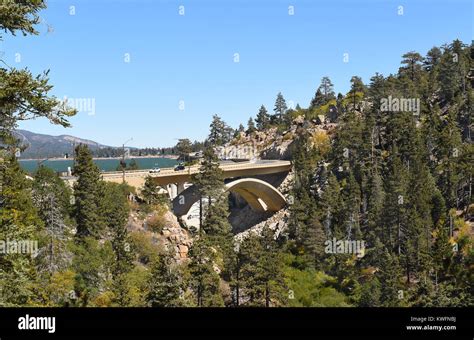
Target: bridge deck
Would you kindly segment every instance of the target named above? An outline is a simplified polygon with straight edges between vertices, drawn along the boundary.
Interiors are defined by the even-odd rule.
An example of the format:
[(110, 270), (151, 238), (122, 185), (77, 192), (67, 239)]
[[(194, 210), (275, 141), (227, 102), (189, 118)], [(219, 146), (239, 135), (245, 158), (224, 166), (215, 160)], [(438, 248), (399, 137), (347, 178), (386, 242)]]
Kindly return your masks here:
[[(291, 162), (277, 160), (273, 161), (273, 160), (254, 162), (224, 163), (219, 166), (223, 170), (225, 178), (249, 176), (286, 172), (291, 169)], [(175, 171), (174, 168), (165, 168), (161, 169), (160, 173), (150, 173), (149, 170), (134, 170), (125, 172), (125, 180), (132, 186), (140, 187), (144, 183), (144, 179), (148, 176), (153, 177), (158, 185), (165, 185), (175, 183), (190, 182), (192, 175), (198, 173), (200, 166), (195, 166), (187, 167), (183, 170)], [(105, 181), (118, 182), (122, 182), (123, 173), (120, 171), (103, 172), (102, 176)], [(75, 177), (65, 177), (64, 180), (71, 182), (75, 181)]]

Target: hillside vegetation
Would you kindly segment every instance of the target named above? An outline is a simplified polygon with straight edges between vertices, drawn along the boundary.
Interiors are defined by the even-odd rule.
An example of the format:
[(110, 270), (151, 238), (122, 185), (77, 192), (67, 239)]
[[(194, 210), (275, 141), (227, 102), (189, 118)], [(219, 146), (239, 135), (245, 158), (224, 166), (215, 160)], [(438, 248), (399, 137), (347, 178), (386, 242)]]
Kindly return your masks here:
[[(68, 120), (74, 113), (48, 94), (51, 89), (47, 75), (34, 76), (26, 70), (0, 67), (0, 139), (0, 306), (221, 306), (473, 306), (472, 178), (473, 174), (472, 116), (474, 100), (472, 50), (457, 40), (439, 48), (433, 47), (424, 58), (416, 52), (405, 53), (397, 73), (387, 76), (375, 74), (367, 85), (357, 76), (352, 77), (350, 92), (336, 95), (329, 78), (324, 77), (308, 107), (288, 108), (282, 93), (278, 94), (272, 114), (262, 105), (255, 119), (249, 119), (247, 128), (232, 129), (215, 114), (204, 147), (200, 170), (192, 179), (200, 196), (201, 221), (199, 230), (182, 232), (169, 212), (168, 201), (150, 178), (139, 191), (126, 185), (104, 182), (87, 145), (76, 145), (74, 173), (78, 180), (71, 189), (51, 170), (41, 166), (31, 179), (19, 168), (13, 131), (21, 120), (45, 118), (55, 124), (69, 126)], [(269, 225), (236, 241), (229, 220), (229, 202), (216, 148), (250, 144), (253, 157), (290, 159), (294, 166), (288, 194), (288, 219), (277, 235)], [(25, 1), (20, 6), (6, 1), (0, 20), (0, 32), (34, 34), (43, 2)], [(192, 148), (188, 140), (180, 140), (177, 149), (185, 156)], [(33, 248), (20, 251), (10, 245), (20, 241), (32, 242)], [(156, 234), (166, 235), (167, 241), (161, 243)]]

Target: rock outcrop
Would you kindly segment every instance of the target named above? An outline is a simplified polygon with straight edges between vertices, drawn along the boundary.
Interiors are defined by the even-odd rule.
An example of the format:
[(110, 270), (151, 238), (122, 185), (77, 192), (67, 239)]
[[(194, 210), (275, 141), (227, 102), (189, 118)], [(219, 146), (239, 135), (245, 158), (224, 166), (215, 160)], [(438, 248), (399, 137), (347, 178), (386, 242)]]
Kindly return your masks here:
[(171, 211), (167, 211), (159, 217), (163, 226), (157, 230), (150, 227), (150, 223), (158, 212), (154, 212), (147, 214), (145, 218), (140, 218), (136, 212), (132, 212), (129, 218), (128, 229), (131, 231), (137, 231), (151, 234), (153, 242), (159, 245), (164, 249), (172, 252), (176, 261), (181, 262), (187, 260), (188, 256), (188, 251), (192, 244), (192, 238), (188, 231), (181, 227), (175, 215)]

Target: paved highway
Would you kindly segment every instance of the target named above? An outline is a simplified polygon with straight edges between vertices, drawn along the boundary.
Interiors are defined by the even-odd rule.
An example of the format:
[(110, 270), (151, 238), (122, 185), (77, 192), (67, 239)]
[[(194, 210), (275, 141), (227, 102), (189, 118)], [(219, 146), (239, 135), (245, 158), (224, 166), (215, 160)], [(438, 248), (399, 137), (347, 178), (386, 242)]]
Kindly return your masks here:
[[(226, 178), (251, 176), (284, 172), (288, 172), (291, 168), (291, 162), (279, 160), (261, 160), (254, 162), (249, 161), (243, 162), (222, 161), (220, 167), (223, 171)], [(162, 168), (159, 173), (150, 173), (150, 169), (144, 170), (134, 170), (125, 172), (125, 180), (131, 185), (137, 187), (142, 186), (146, 177), (149, 176), (155, 178), (156, 184), (163, 185), (177, 183), (189, 182), (192, 174), (199, 173), (200, 165), (196, 165), (187, 167), (183, 170), (175, 171), (174, 168)], [(122, 182), (123, 173), (120, 171), (103, 172), (102, 176), (105, 181), (118, 182)], [(64, 180), (72, 183), (77, 178), (73, 177), (63, 177)]]

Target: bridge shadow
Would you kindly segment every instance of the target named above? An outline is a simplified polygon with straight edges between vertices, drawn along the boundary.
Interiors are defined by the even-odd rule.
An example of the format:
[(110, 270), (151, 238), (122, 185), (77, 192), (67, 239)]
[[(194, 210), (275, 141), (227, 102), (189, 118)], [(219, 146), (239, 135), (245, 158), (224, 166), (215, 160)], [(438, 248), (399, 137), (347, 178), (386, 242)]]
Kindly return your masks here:
[(249, 205), (238, 193), (230, 192), (229, 197), (229, 206), (230, 214), (228, 219), (232, 227), (232, 232), (235, 234), (242, 232), (263, 221), (271, 217), (271, 216), (277, 212), (268, 211), (262, 212), (254, 210)]
[[(244, 178), (234, 177), (225, 181), (229, 195), (229, 209), (230, 213), (229, 220), (233, 228), (234, 233), (238, 233), (243, 231), (258, 223), (267, 219), (286, 205), (286, 200), (278, 190), (278, 186), (282, 183), (287, 174), (270, 174), (268, 175), (258, 175)], [(196, 209), (196, 204), (199, 199), (197, 188), (193, 185), (182, 192), (172, 201), (173, 211), (178, 217), (186, 215), (191, 211), (191, 208)], [(193, 210), (193, 216), (197, 213)]]

